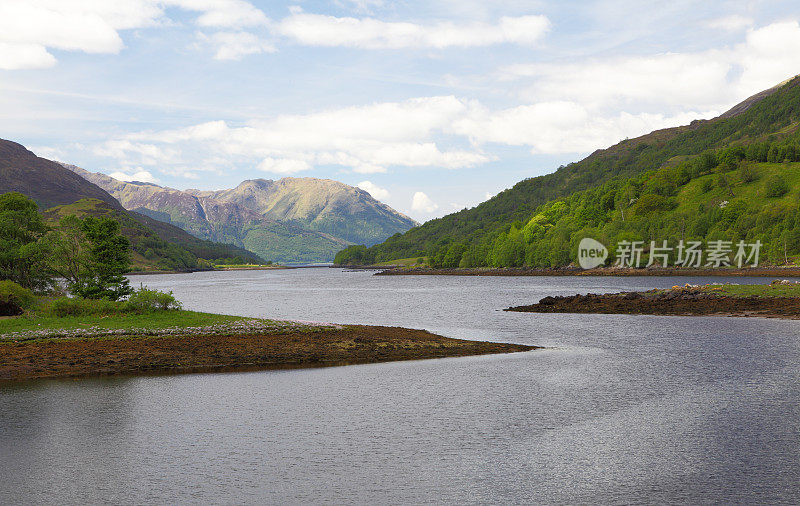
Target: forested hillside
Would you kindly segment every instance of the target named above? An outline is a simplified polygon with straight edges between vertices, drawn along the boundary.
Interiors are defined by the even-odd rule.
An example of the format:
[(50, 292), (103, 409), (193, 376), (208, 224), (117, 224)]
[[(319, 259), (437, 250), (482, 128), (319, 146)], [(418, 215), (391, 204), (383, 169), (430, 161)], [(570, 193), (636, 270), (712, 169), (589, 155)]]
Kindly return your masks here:
[[(624, 207), (619, 207), (625, 198), (633, 206), (641, 196), (646, 196), (638, 209), (643, 210), (647, 201), (660, 198), (673, 199), (677, 207), (679, 193), (692, 181), (710, 177), (712, 171), (719, 171), (734, 183), (733, 171), (772, 155), (775, 161), (781, 149), (791, 150), (798, 138), (797, 131), (800, 118), (800, 78), (794, 78), (783, 85), (735, 107), (728, 113), (710, 121), (695, 121), (686, 126), (657, 131), (635, 139), (626, 140), (610, 148), (595, 152), (584, 160), (560, 168), (554, 173), (525, 180), (476, 207), (433, 220), (404, 234), (398, 234), (373, 248), (351, 247), (337, 254), (336, 262), (342, 264), (380, 262), (395, 259), (426, 256), (435, 264), (471, 266), (496, 265), (562, 265), (570, 262), (572, 234), (584, 227), (597, 227), (618, 215), (621, 221)], [(532, 234), (529, 226), (524, 254), (498, 255), (494, 248), (506, 238), (520, 234), (532, 218), (560, 203), (565, 206), (581, 199), (596, 199), (605, 197), (607, 203), (568, 208), (578, 229), (548, 220), (547, 237)], [(548, 253), (547, 261), (542, 259), (543, 253), (528, 253), (559, 234), (558, 248), (567, 245), (563, 252)], [(668, 190), (644, 191), (652, 185), (650, 178), (672, 178)], [(653, 219), (661, 215), (639, 212), (638, 217), (644, 220), (642, 227), (659, 228)], [(745, 147), (734, 156), (723, 149), (729, 147)], [(755, 172), (771, 173), (766, 167), (752, 167)], [(603, 186), (594, 192), (576, 193)], [(670, 172), (651, 172), (666, 167)], [(642, 233), (641, 229), (627, 231), (633, 234)]]

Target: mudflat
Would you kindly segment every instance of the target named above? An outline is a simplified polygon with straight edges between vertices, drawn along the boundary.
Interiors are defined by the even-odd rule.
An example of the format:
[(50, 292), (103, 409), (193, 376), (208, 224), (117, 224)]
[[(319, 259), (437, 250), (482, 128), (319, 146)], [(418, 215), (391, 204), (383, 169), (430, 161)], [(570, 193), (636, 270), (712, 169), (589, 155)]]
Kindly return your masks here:
[(233, 371), (342, 365), (530, 351), (538, 347), (517, 344), (471, 341), (443, 337), (425, 331), (395, 327), (367, 326), (344, 326), (335, 328), (226, 335), (120, 335), (97, 337), (57, 338), (0, 342), (0, 382), (41, 378), (223, 371)]

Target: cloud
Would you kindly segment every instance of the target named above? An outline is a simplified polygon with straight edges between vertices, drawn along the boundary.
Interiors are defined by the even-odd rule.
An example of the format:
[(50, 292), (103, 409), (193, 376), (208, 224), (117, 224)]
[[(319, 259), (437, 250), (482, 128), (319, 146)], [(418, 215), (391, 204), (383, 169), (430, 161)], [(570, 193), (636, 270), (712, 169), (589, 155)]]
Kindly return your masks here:
[(455, 122), (452, 128), (455, 133), (466, 136), (475, 144), (491, 143), (531, 147), (531, 152), (549, 154), (587, 152), (613, 144), (624, 138), (637, 136), (658, 129), (688, 123), (694, 119), (713, 116), (713, 113), (686, 112), (673, 117), (660, 114), (633, 114), (622, 112), (612, 116), (595, 115), (585, 107), (575, 102), (562, 101), (558, 102), (545, 102), (493, 111), (474, 103), (469, 114)]
[[(36, 0), (16, 1), (0, 0), (0, 69), (6, 70), (48, 68), (56, 64), (56, 59), (49, 49), (83, 52), (93, 54), (118, 54), (125, 46), (119, 31), (168, 24), (165, 7), (175, 7), (199, 13), (195, 21), (199, 27), (229, 29), (250, 26), (266, 26), (269, 21), (265, 15), (251, 4), (242, 0), (130, 0), (108, 1), (84, 0)], [(232, 35), (221, 35), (217, 55), (224, 59), (268, 50), (263, 43), (258, 44), (237, 33), (237, 40), (231, 40)]]
[(241, 0), (166, 0), (166, 4), (180, 7), (184, 9), (203, 13), (195, 20), (198, 25), (204, 27), (237, 28), (252, 26), (266, 25), (269, 21), (265, 14), (249, 2)]
[(312, 168), (310, 164), (304, 160), (288, 159), (283, 159), (265, 158), (258, 166), (259, 169), (263, 171), (279, 174), (292, 174), (297, 172), (309, 170)]
[(386, 200), (390, 194), (388, 190), (380, 187), (372, 183), (371, 181), (366, 180), (357, 184), (357, 187), (367, 192), (374, 198), (381, 201)]
[[(223, 163), (250, 162), (263, 159), (261, 169), (273, 171), (305, 170), (313, 165), (341, 166), (360, 174), (384, 172), (390, 167), (431, 167), (453, 169), (476, 166), (493, 158), (476, 149), (444, 149), (434, 138), (444, 133), (456, 119), (467, 111), (467, 105), (453, 96), (416, 98), (400, 102), (389, 102), (335, 109), (303, 115), (286, 115), (267, 120), (252, 121), (243, 126), (230, 126), (224, 121), (212, 121), (174, 130), (155, 132), (142, 132), (104, 143), (95, 151), (120, 161), (131, 155), (147, 155), (152, 161), (159, 155), (152, 148), (160, 148), (165, 156), (171, 156), (177, 151), (206, 160), (216, 157)], [(292, 164), (277, 164), (276, 160), (293, 160)]]
[(798, 73), (800, 69), (800, 25), (795, 21), (771, 24), (757, 29), (748, 30), (743, 42), (732, 46), (693, 53), (665, 53), (643, 56), (622, 56), (600, 59), (585, 59), (562, 64), (542, 63), (510, 65), (500, 68), (497, 77), (502, 81), (513, 82), (520, 91), (518, 96), (527, 101), (572, 101), (590, 109), (655, 110), (663, 111), (667, 108), (684, 110), (687, 103), (700, 110), (721, 110), (746, 96), (754, 94)]
[(428, 25), (423, 25), (406, 22), (387, 22), (371, 18), (338, 17), (315, 14), (308, 14), (295, 10), (294, 14), (280, 21), (274, 28), (275, 32), (300, 44), (312, 46), (343, 47), (370, 49), (473, 47), (510, 43), (529, 46), (536, 43), (545, 35), (551, 25), (545, 16), (502, 17), (496, 24), (479, 23), (459, 24), (444, 22)]
[(159, 181), (153, 176), (151, 172), (141, 169), (131, 174), (126, 173), (128, 172), (118, 171), (112, 172), (109, 176), (117, 180), (130, 182), (131, 181), (148, 182), (155, 183)]
[(706, 24), (709, 28), (730, 31), (736, 31), (744, 29), (753, 25), (753, 19), (738, 15), (731, 15), (711, 20)]
[(418, 191), (413, 196), (412, 200), (411, 209), (416, 212), (425, 213), (432, 213), (440, 207), (432, 201), (425, 193)]
[(180, 151), (169, 147), (161, 147), (151, 143), (134, 142), (124, 139), (113, 139), (105, 142), (91, 149), (95, 155), (113, 158), (119, 161), (124, 161), (126, 165), (156, 165), (174, 163), (179, 161), (180, 155)]
[(44, 46), (37, 44), (27, 44), (0, 42), (0, 69), (5, 70), (30, 69), (46, 68), (55, 65), (56, 61), (55, 57), (48, 52)]
[(277, 50), (272, 44), (249, 32), (217, 32), (210, 35), (200, 32), (197, 36), (199, 41), (203, 44), (210, 44), (215, 50), (214, 58), (218, 60), (240, 60), (243, 56), (268, 52), (274, 52)]

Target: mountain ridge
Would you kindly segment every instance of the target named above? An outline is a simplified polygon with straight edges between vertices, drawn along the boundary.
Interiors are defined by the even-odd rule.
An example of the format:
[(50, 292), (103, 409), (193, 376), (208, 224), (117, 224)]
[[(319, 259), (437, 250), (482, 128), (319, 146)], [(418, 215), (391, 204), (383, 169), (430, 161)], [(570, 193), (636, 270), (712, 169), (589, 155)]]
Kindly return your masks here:
[(283, 178), (279, 180), (255, 179), (243, 181), (234, 188), (213, 191), (193, 189), (181, 190), (146, 182), (123, 182), (102, 173), (94, 173), (70, 164), (62, 163), (63, 166), (106, 190), (126, 208), (175, 225), (200, 238), (235, 244), (254, 252), (264, 258), (285, 263), (305, 263), (331, 261), (336, 253), (350, 244), (360, 241), (371, 244), (416, 225), (414, 221), (373, 198), (367, 192), (337, 181), (313, 178)]

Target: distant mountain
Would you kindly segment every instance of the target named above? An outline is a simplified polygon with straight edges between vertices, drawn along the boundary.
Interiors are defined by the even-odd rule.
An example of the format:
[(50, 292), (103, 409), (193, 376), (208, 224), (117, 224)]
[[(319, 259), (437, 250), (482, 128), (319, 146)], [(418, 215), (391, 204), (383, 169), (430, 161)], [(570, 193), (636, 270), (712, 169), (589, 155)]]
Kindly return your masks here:
[(417, 225), (415, 221), (373, 198), (367, 191), (332, 180), (312, 178), (287, 178), (275, 181), (262, 179), (244, 181), (234, 189), (211, 192), (192, 190), (186, 192), (201, 197), (210, 197), (221, 202), (238, 204), (267, 218), (286, 223), (293, 223), (338, 237), (352, 243), (370, 245), (378, 243), (399, 232), (404, 232)]
[[(524, 180), (473, 208), (464, 210), (433, 220), (366, 250), (353, 247), (337, 255), (337, 263), (368, 263), (426, 256), (432, 258), (449, 258), (448, 264), (473, 266), (510, 263), (494, 261), (491, 253), (499, 238), (514, 230), (520, 230), (544, 205), (611, 182), (622, 183), (663, 167), (673, 167), (707, 153), (733, 146), (745, 146), (759, 143), (794, 142), (800, 134), (800, 77), (796, 77), (749, 98), (718, 117), (710, 120), (696, 120), (687, 125), (655, 131), (637, 138), (625, 140), (606, 149), (598, 150), (582, 160), (559, 168), (553, 173)], [(593, 212), (587, 206), (579, 223), (595, 223)], [(569, 240), (570, 234), (564, 230), (558, 240)], [(563, 258), (557, 258), (554, 264), (559, 264)], [(525, 260), (524, 265), (536, 264)]]
[(198, 267), (198, 258), (213, 260), (240, 257), (253, 262), (262, 262), (256, 254), (231, 245), (214, 243), (196, 238), (178, 227), (157, 221), (143, 215), (126, 211), (120, 203), (106, 191), (57, 163), (39, 157), (18, 143), (0, 139), (0, 193), (17, 191), (33, 199), (39, 206), (40, 210), (51, 223), (66, 214), (104, 216), (110, 216), (120, 221), (124, 235), (130, 239), (133, 247), (134, 265), (140, 268), (173, 269), (190, 269)]
[(178, 190), (149, 183), (120, 181), (100, 173), (92, 173), (72, 165), (62, 164), (67, 168), (109, 192), (126, 208), (158, 220), (174, 224), (200, 238), (232, 243), (256, 253), (265, 259), (287, 263), (323, 262), (332, 260), (336, 252), (353, 243), (373, 244), (415, 226), (414, 221), (372, 198), (367, 192), (335, 181), (307, 178), (286, 178), (276, 181), (259, 179), (243, 182), (234, 189), (217, 191)]

